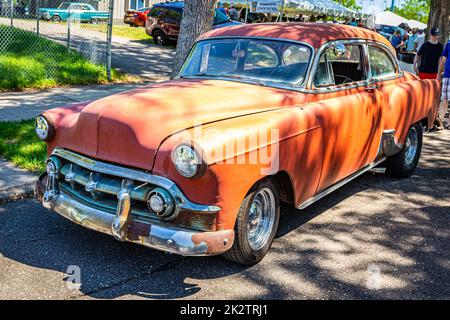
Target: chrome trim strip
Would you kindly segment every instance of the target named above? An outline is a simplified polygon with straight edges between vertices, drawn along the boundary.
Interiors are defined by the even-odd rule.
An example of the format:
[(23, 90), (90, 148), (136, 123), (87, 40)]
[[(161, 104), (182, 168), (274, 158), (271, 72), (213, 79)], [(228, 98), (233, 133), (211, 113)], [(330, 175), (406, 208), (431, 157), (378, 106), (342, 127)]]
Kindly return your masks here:
[(298, 209), (303, 209), (311, 205), (344, 185), (358, 177), (364, 173), (372, 169), (378, 165), (386, 160), (386, 156), (366, 166), (344, 179), (336, 183), (324, 190), (320, 192), (320, 193), (304, 202), (298, 206)]
[(176, 210), (187, 210), (189, 211), (215, 213), (221, 210), (221, 207), (216, 206), (197, 204), (190, 201), (181, 191), (175, 183), (168, 179), (160, 176), (153, 175), (143, 171), (123, 167), (103, 162), (86, 157), (65, 149), (55, 148), (52, 155), (60, 157), (89, 170), (122, 178), (145, 182), (159, 186), (169, 191), (176, 201)]

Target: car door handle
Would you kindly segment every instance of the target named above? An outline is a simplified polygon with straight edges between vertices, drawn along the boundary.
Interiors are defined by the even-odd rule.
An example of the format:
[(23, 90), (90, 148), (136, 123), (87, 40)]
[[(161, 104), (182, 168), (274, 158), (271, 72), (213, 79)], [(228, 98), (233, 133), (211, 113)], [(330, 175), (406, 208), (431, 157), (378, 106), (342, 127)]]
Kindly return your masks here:
[(378, 87), (377, 85), (370, 85), (368, 86), (367, 86), (365, 90), (369, 92), (371, 92), (379, 88)]

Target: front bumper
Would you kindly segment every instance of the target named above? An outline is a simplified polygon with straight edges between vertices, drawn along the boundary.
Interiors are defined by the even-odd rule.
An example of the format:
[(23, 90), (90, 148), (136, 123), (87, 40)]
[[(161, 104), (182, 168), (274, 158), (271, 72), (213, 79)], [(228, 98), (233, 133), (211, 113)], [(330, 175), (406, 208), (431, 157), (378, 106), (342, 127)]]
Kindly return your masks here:
[(198, 232), (175, 227), (165, 224), (156, 224), (135, 219), (128, 214), (126, 201), (122, 203), (119, 202), (118, 211), (116, 215), (94, 208), (74, 199), (68, 194), (52, 185), (51, 178), (44, 173), (36, 183), (35, 192), (38, 198), (46, 208), (53, 210), (71, 221), (90, 229), (114, 236), (118, 240), (130, 242), (152, 248), (185, 256), (194, 256), (215, 255), (228, 251), (234, 243), (234, 230), (203, 232)]

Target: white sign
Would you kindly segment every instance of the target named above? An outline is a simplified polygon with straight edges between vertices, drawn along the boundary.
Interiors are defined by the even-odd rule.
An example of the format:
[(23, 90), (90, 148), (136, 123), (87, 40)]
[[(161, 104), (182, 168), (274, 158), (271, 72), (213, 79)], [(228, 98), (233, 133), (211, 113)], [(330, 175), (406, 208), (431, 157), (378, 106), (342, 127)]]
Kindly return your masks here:
[(283, 2), (282, 0), (274, 1), (266, 1), (260, 0), (258, 1), (251, 1), (250, 12), (255, 13), (273, 13), (280, 12), (282, 9)]

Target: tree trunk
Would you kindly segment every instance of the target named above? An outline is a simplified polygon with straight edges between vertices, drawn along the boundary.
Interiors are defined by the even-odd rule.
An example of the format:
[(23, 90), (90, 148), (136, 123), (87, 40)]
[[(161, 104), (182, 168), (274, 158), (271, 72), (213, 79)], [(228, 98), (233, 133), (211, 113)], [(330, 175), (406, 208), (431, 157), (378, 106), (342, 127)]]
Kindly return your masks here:
[(217, 0), (185, 0), (185, 2), (178, 40), (174, 64), (172, 72), (172, 78), (177, 74), (196, 39), (202, 34), (212, 29), (214, 17), (214, 10), (216, 6)]
[(427, 37), (429, 37), (429, 32), (433, 26), (439, 28), (441, 33), (440, 42), (445, 45), (449, 40), (450, 30), (450, 5), (449, 0), (430, 0), (430, 11), (428, 20), (427, 33)]

